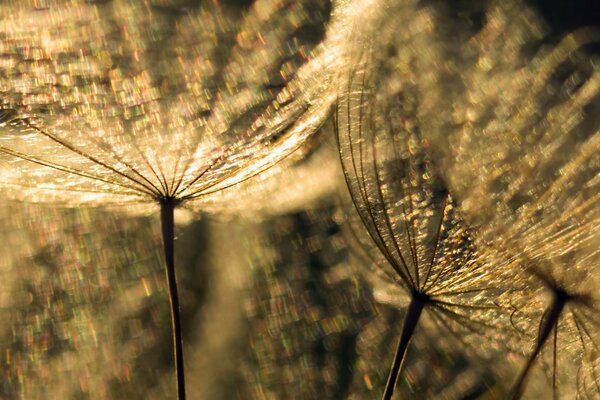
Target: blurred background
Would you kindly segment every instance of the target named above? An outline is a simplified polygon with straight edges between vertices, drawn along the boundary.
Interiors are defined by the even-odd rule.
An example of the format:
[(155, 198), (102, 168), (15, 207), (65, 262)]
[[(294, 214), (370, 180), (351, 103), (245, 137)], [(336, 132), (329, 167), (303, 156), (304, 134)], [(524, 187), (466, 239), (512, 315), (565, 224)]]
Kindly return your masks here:
[[(339, 165), (332, 124), (329, 120), (297, 157), (292, 157), (281, 169), (249, 181), (223, 197), (232, 207), (226, 214), (185, 210), (176, 216), (176, 257), (182, 309), (188, 399), (369, 399), (381, 397), (405, 312), (401, 308), (377, 303), (362, 258), (357, 256), (344, 228), (348, 208), (339, 198), (346, 189)], [(66, 399), (175, 399), (170, 316), (158, 215), (131, 213), (118, 207), (87, 207), (73, 208), (4, 200), (0, 206), (0, 368), (0, 398), (5, 400)], [(397, 398), (432, 399), (494, 399), (511, 387), (511, 367), (522, 359), (509, 352), (499, 353), (491, 362), (466, 353), (446, 334), (418, 328), (397, 391)], [(549, 27), (548, 42), (580, 26), (599, 22), (598, 1), (532, 1), (528, 3)], [(476, 24), (487, 2), (457, 1), (456, 13), (447, 13), (448, 26)], [(180, 10), (190, 6), (188, 1), (162, 1), (155, 6)], [(530, 398), (548, 395), (548, 387), (539, 383), (529, 393)], [(324, 30), (305, 32), (311, 44)], [(438, 0), (423, 1), (417, 7), (436, 7)]]
[[(279, 199), (263, 199), (260, 207), (241, 216), (187, 213), (178, 215), (175, 247), (182, 310), (187, 389), (189, 399), (367, 399), (381, 396), (398, 338), (404, 313), (395, 306), (378, 305), (362, 272), (372, 269), (350, 251), (343, 229), (346, 210), (339, 206), (340, 191), (346, 190), (337, 164), (329, 165), (335, 172), (326, 177), (319, 161), (309, 186), (321, 196), (311, 196), (293, 187), (287, 198), (302, 197), (302, 207), (290, 200), (291, 210), (285, 211)], [(136, 216), (114, 207), (65, 208), (48, 205), (5, 202), (2, 212), (1, 315), (2, 399), (175, 399), (170, 317), (158, 216)], [(438, 345), (437, 333), (418, 329), (397, 391), (402, 398), (476, 398), (498, 392), (498, 370), (465, 355), (461, 346)], [(311, 155), (294, 167), (308, 164), (316, 156), (337, 157), (337, 150), (319, 135), (333, 135), (330, 123), (317, 137)], [(268, 178), (280, 183), (296, 172), (292, 168)], [(240, 189), (241, 197), (257, 195)]]

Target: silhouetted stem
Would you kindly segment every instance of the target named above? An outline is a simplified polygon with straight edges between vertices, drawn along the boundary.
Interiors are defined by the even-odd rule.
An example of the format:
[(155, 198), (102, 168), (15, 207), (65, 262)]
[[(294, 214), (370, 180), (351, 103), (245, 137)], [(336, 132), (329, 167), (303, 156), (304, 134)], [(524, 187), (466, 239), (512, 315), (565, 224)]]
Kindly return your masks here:
[(413, 293), (403, 324), (402, 332), (398, 344), (396, 352), (388, 378), (385, 390), (382, 399), (385, 400), (390, 400), (394, 392), (402, 365), (404, 361), (408, 346), (418, 322), (423, 309), (428, 301), (428, 296), (418, 293)]
[(569, 295), (565, 292), (561, 290), (555, 289), (553, 301), (545, 313), (545, 322), (543, 319), (540, 324), (540, 328), (536, 345), (534, 349), (513, 387), (511, 399), (514, 400), (518, 400), (522, 395), (529, 372), (537, 358), (545, 343), (551, 334), (552, 330), (556, 328), (565, 305), (569, 299)]
[(166, 268), (167, 282), (168, 282), (171, 311), (171, 317), (173, 338), (174, 358), (176, 369), (178, 400), (185, 400), (185, 390), (184, 367), (181, 327), (179, 301), (174, 262), (174, 209), (175, 205), (172, 200), (166, 199), (161, 202), (161, 222)]

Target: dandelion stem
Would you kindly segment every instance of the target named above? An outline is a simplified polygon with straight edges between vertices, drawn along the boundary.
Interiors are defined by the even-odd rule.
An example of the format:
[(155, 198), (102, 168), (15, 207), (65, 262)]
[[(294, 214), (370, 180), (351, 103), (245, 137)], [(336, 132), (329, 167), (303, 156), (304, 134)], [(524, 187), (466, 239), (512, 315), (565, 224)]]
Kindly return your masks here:
[(396, 352), (388, 378), (384, 394), (382, 398), (384, 400), (390, 400), (394, 392), (402, 365), (404, 361), (408, 346), (418, 322), (423, 309), (429, 300), (428, 296), (422, 293), (414, 292), (412, 295), (407, 312), (407, 313), (403, 322), (403, 327)]
[(516, 400), (520, 399), (523, 393), (525, 383), (531, 368), (536, 360), (545, 343), (550, 336), (553, 329), (556, 329), (565, 305), (570, 298), (569, 294), (562, 290), (555, 287), (554, 292), (553, 300), (546, 312), (540, 323), (540, 328), (536, 345), (525, 366), (521, 372), (516, 382), (513, 386), (511, 399)]
[(169, 290), (169, 295), (171, 310), (171, 317), (173, 337), (174, 358), (176, 369), (177, 386), (178, 400), (186, 400), (185, 391), (184, 368), (183, 352), (181, 327), (179, 301), (175, 270), (174, 257), (174, 215), (175, 201), (168, 198), (161, 200), (161, 222), (166, 268), (166, 273)]

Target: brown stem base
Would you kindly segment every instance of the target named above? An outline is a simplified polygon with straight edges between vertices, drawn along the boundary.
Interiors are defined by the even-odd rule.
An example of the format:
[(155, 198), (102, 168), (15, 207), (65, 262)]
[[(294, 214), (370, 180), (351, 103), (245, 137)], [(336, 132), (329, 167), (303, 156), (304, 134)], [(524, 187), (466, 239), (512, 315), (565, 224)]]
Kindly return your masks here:
[(161, 208), (161, 224), (163, 240), (166, 269), (166, 274), (169, 290), (169, 294), (171, 313), (171, 321), (173, 336), (174, 359), (176, 370), (177, 388), (178, 400), (186, 400), (185, 389), (184, 366), (180, 311), (178, 290), (176, 279), (174, 257), (174, 215), (175, 201), (171, 199), (165, 199), (160, 202)]
[(396, 386), (397, 382), (406, 354), (408, 346), (418, 322), (423, 309), (429, 300), (427, 296), (420, 293), (413, 293), (403, 324), (402, 332), (398, 344), (396, 352), (388, 378), (382, 399), (387, 400), (391, 399)]
[(570, 298), (570, 296), (565, 292), (558, 289), (554, 289), (554, 297), (552, 302), (548, 309), (546, 310), (545, 315), (542, 319), (536, 345), (533, 352), (529, 357), (517, 380), (513, 386), (511, 400), (516, 400), (521, 399), (527, 378), (532, 367), (544, 345), (551, 333), (553, 329), (556, 329), (565, 305)]

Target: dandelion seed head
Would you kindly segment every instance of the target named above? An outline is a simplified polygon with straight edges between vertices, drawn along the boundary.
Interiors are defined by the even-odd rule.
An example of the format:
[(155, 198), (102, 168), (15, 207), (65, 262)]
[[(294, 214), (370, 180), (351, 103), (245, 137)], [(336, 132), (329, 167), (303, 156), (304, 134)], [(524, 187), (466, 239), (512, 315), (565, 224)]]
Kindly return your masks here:
[[(512, 284), (497, 300), (508, 309), (513, 309), (511, 321), (529, 342), (515, 342), (516, 347), (525, 352), (533, 347), (544, 313), (561, 292), (569, 295), (557, 327), (556, 346), (551, 335), (542, 352), (551, 381), (557, 381), (555, 392), (560, 396), (596, 397), (599, 389), (590, 380), (596, 364), (597, 320), (586, 316), (598, 314), (597, 275), (600, 238), (598, 234), (598, 132), (597, 112), (599, 87), (597, 54), (589, 50), (600, 39), (597, 28), (587, 27), (560, 36), (552, 32), (536, 11), (520, 1), (482, 3), (481, 25), (465, 25), (448, 19), (448, 11), (443, 6), (426, 9), (434, 22), (435, 30), (421, 29), (421, 36), (411, 38), (404, 32), (397, 33), (394, 44), (408, 43), (403, 49), (413, 66), (387, 78), (410, 82), (404, 85), (418, 101), (415, 107), (420, 134), (427, 140), (438, 164), (436, 170), (444, 179), (457, 202), (463, 219), (477, 233), (475, 240), (481, 262), (512, 274)], [(450, 58), (454, 67), (444, 66), (441, 61)], [(561, 358), (554, 373), (554, 355)]]
[[(480, 256), (475, 234), (463, 217), (454, 196), (441, 176), (436, 160), (427, 150), (429, 144), (424, 138), (418, 118), (426, 96), (418, 91), (417, 77), (414, 69), (409, 79), (403, 79), (402, 68), (406, 67), (407, 57), (428, 57), (432, 55), (421, 54), (419, 43), (432, 33), (427, 8), (418, 10), (410, 4), (392, 5), (392, 13), (387, 4), (380, 9), (371, 10), (365, 19), (379, 16), (384, 21), (393, 14), (393, 23), (387, 25), (379, 20), (371, 25), (377, 28), (377, 33), (361, 30), (353, 38), (355, 46), (345, 54), (350, 60), (341, 85), (336, 115), (341, 158), (351, 203), (358, 215), (347, 212), (355, 233), (350, 234), (363, 254), (359, 262), (364, 270), (374, 267), (371, 280), (375, 283), (374, 296), (383, 302), (404, 308), (410, 298), (425, 302), (423, 325), (436, 332), (444, 332), (445, 347), (457, 343), (470, 343), (481, 358), (502, 350), (502, 344), (511, 336), (510, 311), (495, 301), (508, 284), (506, 273)], [(398, 30), (404, 24), (410, 25), (412, 29)], [(385, 48), (385, 43), (394, 43), (393, 48)]]
[(3, 170), (0, 180), (10, 196), (21, 200), (75, 204), (115, 204), (149, 202), (174, 197), (185, 201), (203, 198), (262, 172), (297, 150), (323, 123), (335, 95), (333, 83), (341, 43), (333, 21), (329, 31), (330, 7), (327, 2), (303, 2), (287, 4), (264, 0), (247, 8), (211, 2), (180, 10), (142, 2), (53, 2), (41, 8), (30, 2), (9, 2), (0, 6), (0, 28), (5, 38), (0, 46), (2, 56), (1, 159), (12, 167)]

